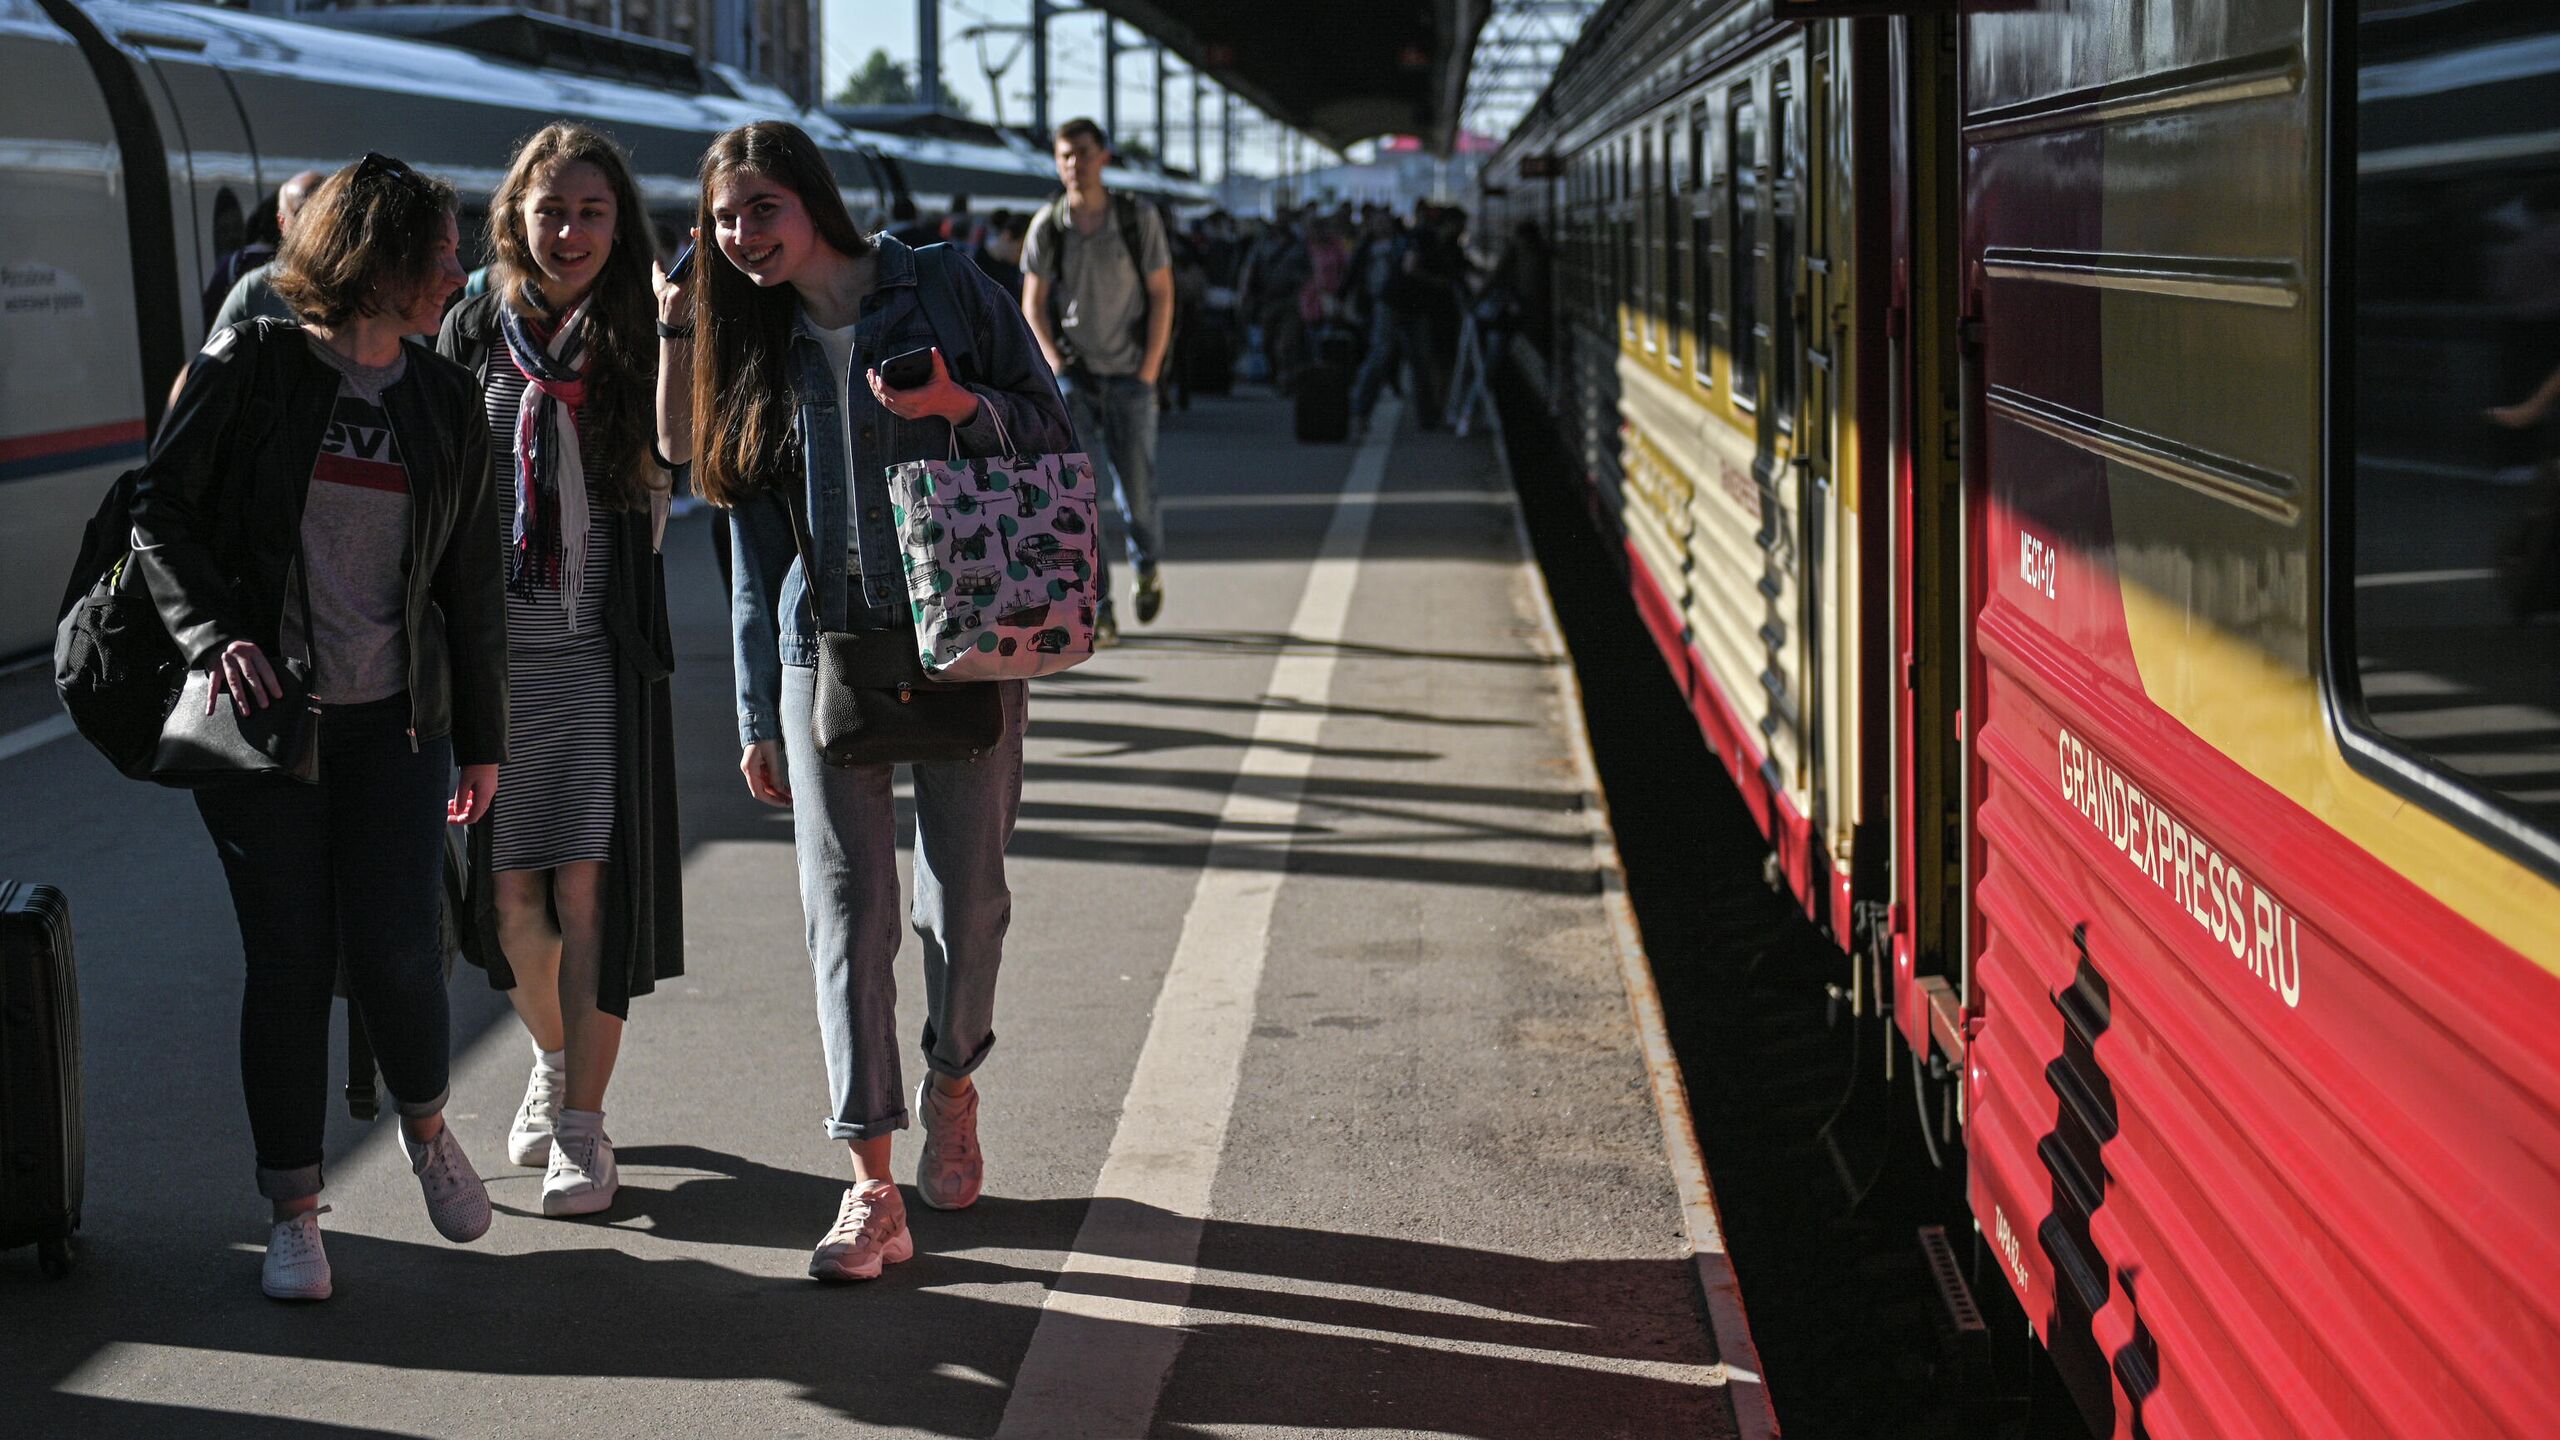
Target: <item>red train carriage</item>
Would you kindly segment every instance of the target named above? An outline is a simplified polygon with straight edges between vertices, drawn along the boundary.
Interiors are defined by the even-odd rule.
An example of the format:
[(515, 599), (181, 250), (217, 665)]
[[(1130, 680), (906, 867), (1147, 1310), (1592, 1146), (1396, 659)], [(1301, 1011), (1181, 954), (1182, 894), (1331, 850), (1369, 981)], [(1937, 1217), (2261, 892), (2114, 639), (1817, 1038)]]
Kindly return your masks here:
[(2524, 1435), (2560, 1430), (2560, 482), (2560, 9), (2523, 0), (2055, 0), (1986, 4), (1619, 1), (1598, 15), (1487, 177), (1490, 222), (1536, 213), (1558, 238), (1547, 383), (1649, 628), (1777, 850), (1778, 870), (1916, 1052), (1953, 1067), (1974, 1218), (2093, 1431), (2115, 1435)]

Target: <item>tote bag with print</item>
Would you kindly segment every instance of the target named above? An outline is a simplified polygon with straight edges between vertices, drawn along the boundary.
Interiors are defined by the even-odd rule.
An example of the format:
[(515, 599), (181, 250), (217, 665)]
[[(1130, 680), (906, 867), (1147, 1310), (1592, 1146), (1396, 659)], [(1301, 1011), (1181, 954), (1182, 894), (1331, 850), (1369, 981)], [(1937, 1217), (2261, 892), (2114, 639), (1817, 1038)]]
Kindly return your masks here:
[(950, 682), (1026, 679), (1063, 671), (1091, 657), (1094, 646), (1099, 515), (1093, 466), (1083, 452), (908, 463), (891, 467), (887, 474), (921, 664), (930, 678)]

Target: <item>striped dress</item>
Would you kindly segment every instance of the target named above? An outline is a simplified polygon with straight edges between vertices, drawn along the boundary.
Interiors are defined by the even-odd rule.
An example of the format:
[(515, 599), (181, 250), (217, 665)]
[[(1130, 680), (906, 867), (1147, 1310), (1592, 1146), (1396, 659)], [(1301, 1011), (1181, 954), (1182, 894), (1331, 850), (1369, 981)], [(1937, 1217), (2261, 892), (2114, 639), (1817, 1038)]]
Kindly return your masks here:
[[(603, 618), (621, 513), (608, 508), (599, 471), (604, 462), (599, 451), (588, 450), (586, 464), (590, 526), (577, 620), (573, 629), (557, 588), (538, 579), (532, 598), (507, 595), (510, 721), (508, 754), (488, 818), (496, 871), (544, 869), (576, 861), (611, 859), (621, 741), (615, 695), (614, 661)], [(516, 418), (526, 382), (504, 353), (503, 340), (492, 360), (485, 396), (502, 555), (514, 552)]]

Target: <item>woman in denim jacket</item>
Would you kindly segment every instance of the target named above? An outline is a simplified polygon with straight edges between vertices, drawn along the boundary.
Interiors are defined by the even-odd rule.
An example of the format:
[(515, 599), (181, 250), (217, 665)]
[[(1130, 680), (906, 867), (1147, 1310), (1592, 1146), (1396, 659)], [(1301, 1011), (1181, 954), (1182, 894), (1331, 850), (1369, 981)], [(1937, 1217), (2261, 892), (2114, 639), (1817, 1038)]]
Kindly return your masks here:
[[(735, 555), (732, 616), (743, 773), (758, 800), (791, 808), (832, 1104), (827, 1133), (847, 1143), (855, 1182), (808, 1267), (818, 1279), (865, 1279), (914, 1253), (901, 1197), (889, 1178), (891, 1136), (909, 1122), (893, 1028), (899, 899), (891, 765), (831, 769), (818, 756), (810, 722), (820, 632), (898, 628), (910, 623), (899, 548), (891, 524), (886, 469), (909, 460), (993, 453), (1073, 450), (1072, 431), (1053, 378), (1018, 310), (975, 265), (943, 245), (913, 248), (886, 234), (865, 239), (847, 213), (821, 151), (794, 125), (767, 120), (720, 135), (702, 161), (699, 229), (715, 241), (687, 282), (661, 286), (660, 437), (669, 461), (690, 464), (700, 493), (729, 510)], [(1025, 685), (1004, 681), (1005, 740), (976, 761), (913, 765), (916, 817), (914, 926), (922, 942), (928, 999), (918, 1196), (933, 1208), (961, 1209), (982, 1189), (973, 1074), (992, 1047), (993, 991), (1012, 906), (1003, 861), (1019, 804)], [(935, 350), (931, 381), (911, 390), (886, 389), (875, 368), (884, 359), (926, 346)], [(782, 485), (802, 486), (816, 574), (802, 564)]]

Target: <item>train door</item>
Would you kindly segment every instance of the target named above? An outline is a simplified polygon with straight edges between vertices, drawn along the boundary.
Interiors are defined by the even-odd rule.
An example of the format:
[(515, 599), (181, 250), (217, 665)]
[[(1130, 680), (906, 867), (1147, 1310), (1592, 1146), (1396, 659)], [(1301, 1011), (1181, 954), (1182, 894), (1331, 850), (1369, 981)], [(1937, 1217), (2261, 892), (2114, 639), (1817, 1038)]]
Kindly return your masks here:
[[(14, 78), (0, 89), (0, 188), (10, 202), (0, 206), (0, 659), (34, 652), (46, 644), (83, 526), (114, 475), (142, 455), (149, 414), (138, 347), (137, 298), (169, 295), (136, 283), (152, 267), (135, 265), (125, 169), (157, 159), (145, 134), (118, 126), (150, 123), (131, 93), (123, 115), (94, 77), (85, 51), (113, 56), (109, 42), (68, 6), (63, 28), (27, 0), (0, 0), (0, 73)], [(137, 194), (130, 207), (138, 214), (152, 208)]]
[(1893, 524), (1895, 838), (1892, 1007), (1899, 1029), (1916, 1054), (1929, 1054), (1933, 1029), (1958, 1030), (1963, 994), (1966, 824), (1963, 727), (1968, 632), (1963, 581), (1962, 381), (1973, 331), (1961, 312), (1958, 279), (1959, 237), (1957, 35), (1955, 21), (1935, 16), (1896, 21), (1891, 32), (1893, 265), (1887, 333), (1896, 452)]
[(1809, 897), (1842, 946), (1852, 940), (1853, 828), (1859, 819), (1856, 669), (1861, 608), (1854, 431), (1847, 420), (1856, 398), (1846, 370), (1856, 353), (1850, 332), (1855, 265), (1846, 163), (1850, 105), (1836, 27), (1815, 26), (1808, 30), (1800, 148), (1802, 266), (1792, 313), (1799, 370), (1795, 463), (1803, 493), (1800, 538), (1808, 777), (1818, 893)]
[[(124, 29), (118, 37), (139, 51), (148, 89), (162, 107), (162, 132), (169, 149), (169, 176), (180, 234), (177, 247), (182, 296), (200, 296), (224, 238), (216, 236), (218, 213), (242, 214), (262, 198), (254, 148), (240, 103), (222, 72), (192, 57), (205, 48), (199, 39)], [(190, 347), (200, 340), (204, 315), (200, 306), (182, 306), (181, 327)]]

